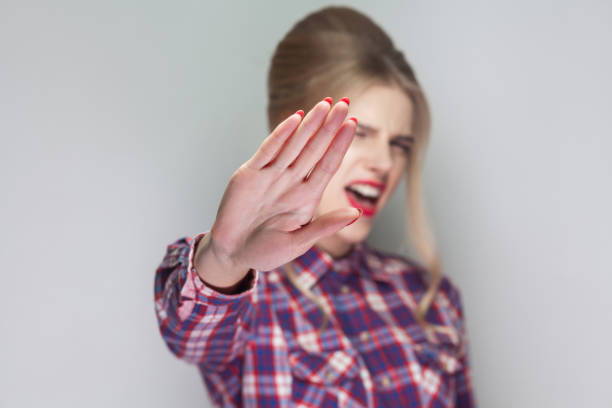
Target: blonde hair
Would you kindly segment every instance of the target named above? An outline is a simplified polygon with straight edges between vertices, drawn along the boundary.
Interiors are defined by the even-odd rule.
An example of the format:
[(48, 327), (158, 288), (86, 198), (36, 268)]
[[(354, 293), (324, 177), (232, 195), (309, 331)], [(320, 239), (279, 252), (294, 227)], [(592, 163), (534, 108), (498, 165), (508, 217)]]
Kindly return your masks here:
[[(427, 274), (427, 290), (421, 300), (415, 313), (418, 322), (425, 329), (434, 328), (425, 321), (426, 314), (432, 303), (441, 280), (441, 263), (434, 238), (427, 220), (421, 181), (421, 172), (430, 132), (430, 113), (427, 101), (413, 71), (401, 51), (397, 50), (388, 35), (366, 15), (347, 7), (327, 7), (312, 13), (297, 22), (278, 44), (272, 57), (268, 77), (268, 118), (270, 131), (298, 108), (312, 106), (324, 96), (330, 96), (335, 100), (345, 96), (357, 95), (372, 85), (378, 84), (397, 87), (406, 92), (413, 104), (415, 144), (409, 155), (406, 170), (406, 203), (407, 219), (406, 228)], [(322, 327), (326, 325), (329, 319), (321, 301), (309, 290), (300, 286), (291, 266), (287, 264), (287, 276), (294, 286), (317, 304), (323, 310), (325, 318)]]

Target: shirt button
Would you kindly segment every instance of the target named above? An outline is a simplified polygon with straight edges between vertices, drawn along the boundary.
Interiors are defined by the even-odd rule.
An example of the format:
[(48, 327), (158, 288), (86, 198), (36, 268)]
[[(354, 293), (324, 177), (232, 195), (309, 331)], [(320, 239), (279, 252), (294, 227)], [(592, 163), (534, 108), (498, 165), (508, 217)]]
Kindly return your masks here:
[(326, 378), (328, 381), (332, 381), (333, 380), (335, 376), (333, 371), (331, 370), (330, 370), (326, 372)]
[(362, 331), (360, 334), (360, 340), (363, 342), (365, 342), (369, 340), (370, 336), (368, 331)]
[(344, 294), (348, 294), (350, 292), (350, 288), (346, 285), (342, 285), (341, 288), (341, 292)]
[(381, 378), (381, 382), (384, 387), (386, 387), (386, 388), (390, 386), (391, 382), (390, 378), (386, 375), (383, 375)]

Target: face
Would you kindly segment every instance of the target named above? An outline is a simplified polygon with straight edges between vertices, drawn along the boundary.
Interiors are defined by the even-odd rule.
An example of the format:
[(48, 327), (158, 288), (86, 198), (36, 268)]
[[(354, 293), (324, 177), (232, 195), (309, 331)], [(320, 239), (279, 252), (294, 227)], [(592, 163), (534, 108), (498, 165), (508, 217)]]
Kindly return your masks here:
[(357, 221), (334, 234), (318, 241), (316, 245), (335, 257), (340, 257), (348, 251), (353, 243), (365, 240), (369, 233), (377, 215), (385, 205), (401, 179), (408, 161), (408, 151), (413, 148), (414, 138), (411, 133), (413, 117), (413, 104), (407, 95), (398, 88), (380, 85), (376, 85), (368, 88), (360, 95), (350, 95), (351, 100), (348, 116), (356, 116), (358, 124), (355, 136), (341, 164), (324, 191), (320, 202), (315, 212), (315, 217), (331, 211), (350, 206), (363, 209), (363, 214)]

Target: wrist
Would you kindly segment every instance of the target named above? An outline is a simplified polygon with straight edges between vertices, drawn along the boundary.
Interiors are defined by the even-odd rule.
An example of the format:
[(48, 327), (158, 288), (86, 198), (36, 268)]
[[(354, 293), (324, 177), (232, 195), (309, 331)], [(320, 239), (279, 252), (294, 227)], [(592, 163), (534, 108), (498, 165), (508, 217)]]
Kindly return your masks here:
[(209, 262), (213, 262), (220, 267), (231, 270), (238, 269), (239, 265), (237, 265), (232, 260), (230, 256), (224, 254), (215, 244), (212, 231), (209, 231), (200, 241), (195, 249), (194, 260), (194, 265), (198, 265), (204, 257)]
[(232, 261), (230, 257), (225, 255), (215, 247), (213, 238), (211, 233), (209, 232), (200, 240), (195, 250), (193, 263), (197, 274), (207, 285), (216, 288), (229, 288), (242, 280), (250, 268), (238, 265)]

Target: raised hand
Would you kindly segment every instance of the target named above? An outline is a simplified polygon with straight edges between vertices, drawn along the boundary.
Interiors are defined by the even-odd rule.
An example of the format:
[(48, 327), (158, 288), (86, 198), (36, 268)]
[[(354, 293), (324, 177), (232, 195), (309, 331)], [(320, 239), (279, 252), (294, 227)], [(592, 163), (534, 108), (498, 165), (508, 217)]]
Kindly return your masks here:
[(263, 142), (253, 156), (233, 174), (223, 195), (215, 220), (205, 244), (224, 265), (231, 265), (233, 269), (246, 271), (250, 268), (270, 270), (282, 265), (306, 252), (320, 238), (333, 234), (357, 218), (361, 214), (357, 209), (350, 207), (336, 210), (312, 219), (323, 192), (331, 178), (338, 168), (355, 134), (356, 120), (345, 120), (349, 108), (345, 101), (340, 101), (332, 107), (330, 97), (316, 104), (302, 120), (302, 112), (298, 111), (281, 122)]

